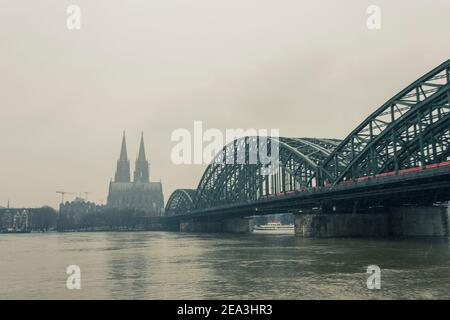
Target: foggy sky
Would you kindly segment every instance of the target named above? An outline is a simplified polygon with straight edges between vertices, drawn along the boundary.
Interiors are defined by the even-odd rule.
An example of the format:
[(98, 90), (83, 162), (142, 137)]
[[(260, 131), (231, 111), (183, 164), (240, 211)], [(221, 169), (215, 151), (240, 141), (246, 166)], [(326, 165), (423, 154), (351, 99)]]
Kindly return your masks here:
[[(113, 175), (119, 154), (122, 131), (126, 129), (129, 157), (134, 168), (141, 130), (144, 134), (152, 181), (162, 179), (165, 201), (175, 188), (195, 188), (206, 166), (200, 165), (173, 165), (170, 159), (170, 152), (175, 143), (170, 141), (171, 132), (178, 128), (192, 129), (194, 120), (203, 120), (205, 128), (245, 128), (280, 129), (281, 136), (343, 138), (367, 116), (392, 96), (423, 74), (450, 57), (449, 21), (450, 1), (319, 0), (311, 1), (289, 0), (77, 0), (67, 1), (45, 0), (0, 0), (0, 206), (5, 206), (9, 197), (12, 207), (48, 205), (57, 206), (61, 197), (54, 191), (91, 192), (90, 198), (98, 202), (106, 202), (108, 184)], [(66, 27), (66, 8), (70, 3), (81, 6), (81, 30), (69, 31)], [(379, 31), (368, 30), (366, 9), (372, 3), (382, 8), (382, 27)]]

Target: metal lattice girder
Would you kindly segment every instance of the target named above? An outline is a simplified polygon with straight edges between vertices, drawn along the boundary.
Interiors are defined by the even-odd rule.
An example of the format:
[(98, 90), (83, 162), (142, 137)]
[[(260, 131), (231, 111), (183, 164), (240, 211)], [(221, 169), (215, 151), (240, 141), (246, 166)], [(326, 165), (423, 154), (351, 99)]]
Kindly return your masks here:
[(279, 158), (279, 165), (276, 173), (272, 175), (265, 175), (261, 173), (265, 165), (249, 162), (249, 160), (261, 151), (258, 137), (245, 137), (236, 140), (224, 147), (221, 154), (217, 155), (215, 159), (225, 159), (230, 156), (234, 160), (234, 164), (212, 162), (206, 170), (199, 184), (194, 200), (194, 209), (204, 208), (239, 201), (253, 201), (268, 195), (309, 188), (316, 186), (320, 164), (329, 156), (334, 148), (339, 144), (339, 140), (331, 139), (297, 138), (269, 138), (269, 149), (272, 142), (276, 142), (278, 146)]
[[(314, 187), (331, 184), (335, 185), (344, 180), (376, 175), (381, 173), (394, 171), (447, 161), (450, 157), (449, 143), (450, 137), (450, 59), (413, 83), (396, 95), (368, 117), (342, 141), (333, 139), (295, 138), (269, 138), (269, 144), (259, 145), (259, 137), (244, 137), (227, 144), (205, 171), (196, 190), (179, 189), (172, 194), (166, 207), (166, 214), (184, 214), (193, 211), (231, 203), (255, 201), (261, 198), (297, 190), (307, 190)], [(259, 153), (272, 153), (271, 149), (275, 142), (278, 147), (279, 160), (276, 172), (270, 175), (261, 174), (268, 167), (260, 163), (254, 163), (249, 160)], [(232, 159), (232, 163), (215, 160)]]
[(193, 198), (195, 195), (196, 190), (192, 189), (176, 189), (171, 195), (167, 203), (165, 211), (167, 215), (176, 215), (183, 214), (187, 212), (192, 209), (193, 202)]
[[(341, 143), (323, 163), (320, 184), (331, 183), (336, 184), (343, 180), (372, 175), (384, 170), (407, 168), (418, 164), (413, 161), (400, 163), (398, 156), (408, 141), (416, 138), (420, 140), (427, 127), (442, 118), (447, 116), (449, 110), (450, 66), (450, 59), (413, 83), (392, 98), (372, 114), (345, 138)], [(432, 163), (434, 158), (431, 153), (422, 152), (420, 164)], [(389, 166), (385, 166), (388, 162), (393, 163)], [(422, 147), (426, 146), (422, 142)]]
[[(431, 124), (424, 128), (420, 135), (410, 137), (406, 134), (397, 148), (395, 157), (391, 155), (385, 156), (385, 160), (380, 165), (379, 173), (393, 171), (410, 167), (417, 167), (424, 163), (424, 159), (429, 159), (425, 163), (427, 164), (445, 162), (449, 156), (449, 150), (448, 145), (450, 138), (450, 117), (448, 111), (445, 116), (439, 117)], [(396, 168), (396, 159), (398, 164), (398, 168)]]

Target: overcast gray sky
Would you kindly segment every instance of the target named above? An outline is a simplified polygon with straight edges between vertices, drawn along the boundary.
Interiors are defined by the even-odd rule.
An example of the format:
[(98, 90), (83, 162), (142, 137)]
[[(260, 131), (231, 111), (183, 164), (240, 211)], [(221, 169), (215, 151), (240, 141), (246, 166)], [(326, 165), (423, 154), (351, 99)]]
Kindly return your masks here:
[[(170, 158), (172, 131), (178, 128), (193, 129), (193, 120), (203, 120), (205, 128), (279, 128), (282, 136), (342, 138), (369, 114), (393, 95), (427, 71), (450, 57), (450, 1), (317, 0), (313, 1), (287, 0), (78, 0), (67, 1), (47, 0), (0, 0), (0, 205), (5, 206), (9, 197), (13, 206), (57, 205), (60, 198), (54, 191), (91, 192), (91, 199), (104, 203), (119, 153), (122, 130), (126, 130), (129, 156), (133, 167), (139, 143), (139, 132), (144, 131), (152, 181), (162, 179), (166, 201), (175, 188), (195, 188), (206, 166), (200, 165), (174, 165)], [(66, 27), (66, 8), (71, 3), (81, 7), (81, 30), (69, 31)], [(380, 6), (382, 11), (381, 30), (368, 30), (366, 8), (372, 4)]]

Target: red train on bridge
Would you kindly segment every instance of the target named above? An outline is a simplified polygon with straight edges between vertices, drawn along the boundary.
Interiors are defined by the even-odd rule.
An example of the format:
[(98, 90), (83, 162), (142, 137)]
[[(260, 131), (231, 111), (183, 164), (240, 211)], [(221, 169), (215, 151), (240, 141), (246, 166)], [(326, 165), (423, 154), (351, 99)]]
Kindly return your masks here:
[[(383, 178), (384, 177), (400, 175), (413, 172), (437, 168), (440, 167), (450, 166), (450, 161), (446, 161), (440, 163), (425, 165), (427, 166), (421, 166), (404, 169), (397, 171), (392, 171), (378, 174), (374, 176), (366, 176), (358, 178), (354, 180), (348, 180), (340, 182), (339, 185), (344, 185), (356, 183), (364, 181), (371, 179)], [(287, 195), (293, 193), (300, 192), (304, 192), (308, 190), (316, 190), (316, 187), (309, 189), (304, 189), (306, 188), (299, 189), (283, 192), (279, 192), (275, 194), (271, 194), (263, 196), (262, 198), (268, 198)], [(326, 183), (325, 187), (331, 186), (331, 183)]]
[[(422, 166), (415, 167), (399, 170), (398, 172), (394, 171), (383, 173), (378, 174), (373, 177), (368, 176), (357, 178), (356, 181), (357, 182), (366, 180), (370, 178), (377, 178), (382, 177), (399, 175), (403, 174), (408, 173), (419, 171), (436, 168), (441, 167), (450, 166), (450, 161), (446, 161), (444, 162)], [(352, 181), (350, 180), (350, 182), (354, 182)], [(349, 181), (345, 181), (345, 183), (347, 182)]]

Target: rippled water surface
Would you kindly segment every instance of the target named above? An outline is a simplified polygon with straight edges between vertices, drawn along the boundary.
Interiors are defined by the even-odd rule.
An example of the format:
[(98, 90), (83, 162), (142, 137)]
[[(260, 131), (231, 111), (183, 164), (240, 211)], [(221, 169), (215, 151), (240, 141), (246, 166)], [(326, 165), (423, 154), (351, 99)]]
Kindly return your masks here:
[[(300, 239), (288, 234), (195, 234), (160, 232), (110, 233), (92, 233), (0, 234), (0, 298), (7, 299), (218, 299), (337, 299), (423, 298), (427, 299), (450, 298), (450, 248), (448, 240), (437, 240), (313, 239)], [(67, 290), (66, 285), (66, 269), (67, 265), (80, 265), (82, 290)], [(378, 265), (381, 269), (381, 290), (373, 291), (366, 289), (367, 265)]]

